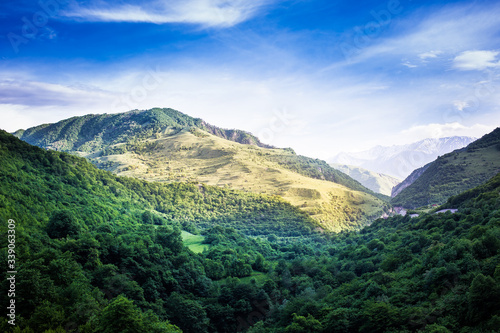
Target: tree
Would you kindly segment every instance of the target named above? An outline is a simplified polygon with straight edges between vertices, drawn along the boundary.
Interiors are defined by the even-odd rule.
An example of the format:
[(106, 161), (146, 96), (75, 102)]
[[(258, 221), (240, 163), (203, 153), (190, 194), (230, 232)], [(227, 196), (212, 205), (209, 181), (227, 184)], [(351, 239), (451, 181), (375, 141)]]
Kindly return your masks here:
[(175, 255), (181, 252), (183, 247), (183, 243), (181, 235), (181, 231), (177, 228), (163, 227), (158, 227), (156, 235), (156, 242), (163, 246), (163, 247), (168, 249)]
[(186, 298), (178, 293), (174, 292), (166, 302), (166, 310), (173, 323), (177, 324), (185, 333), (202, 333), (207, 332), (208, 321), (205, 310), (203, 308), (198, 302)]
[(309, 313), (307, 317), (296, 315), (298, 314), (294, 313), (293, 318), (292, 324), (288, 325), (285, 330), (286, 333), (315, 333), (322, 332), (323, 330), (322, 324)]
[(500, 305), (500, 300), (499, 302), (500, 294), (499, 289), (494, 279), (490, 276), (485, 276), (482, 274), (478, 274), (473, 280), (470, 287), (468, 296), (470, 304), (470, 313), (473, 321), (476, 321), (488, 318), (490, 314), (498, 309)]
[(139, 333), (143, 332), (142, 315), (140, 311), (133, 303), (124, 296), (120, 295), (113, 300), (108, 306), (106, 306), (100, 315), (98, 330), (102, 333)]
[(74, 216), (71, 211), (65, 210), (60, 210), (53, 213), (51, 217), (47, 226), (47, 233), (50, 238), (63, 238), (69, 236), (73, 236), (79, 233), (80, 227)]

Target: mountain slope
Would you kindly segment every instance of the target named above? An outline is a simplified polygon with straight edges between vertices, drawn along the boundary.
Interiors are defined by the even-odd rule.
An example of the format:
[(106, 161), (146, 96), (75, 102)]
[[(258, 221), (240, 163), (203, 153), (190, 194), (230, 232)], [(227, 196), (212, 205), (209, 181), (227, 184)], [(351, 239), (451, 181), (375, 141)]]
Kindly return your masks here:
[(162, 182), (183, 181), (201, 182), (210, 185), (225, 186), (250, 192), (281, 196), (319, 221), (324, 228), (337, 231), (358, 227), (381, 215), (385, 204), (377, 195), (343, 173), (330, 167), (326, 162), (296, 155), (291, 149), (274, 149), (264, 146), (254, 137), (245, 132), (223, 130), (170, 109), (153, 109), (110, 115), (90, 115), (68, 119), (55, 124), (38, 126), (18, 133), (23, 141), (42, 147), (74, 152), (89, 159), (99, 167), (121, 175)]
[(404, 179), (416, 169), (421, 167), (430, 162), (434, 161), (437, 157), (466, 146), (477, 138), (456, 136), (436, 139), (426, 139), (411, 144), (403, 145), (395, 145), (390, 147), (378, 146), (366, 151), (355, 153), (340, 153), (331, 160), (332, 163), (351, 165), (361, 167), (376, 172), (388, 175), (400, 179)]
[(425, 172), (432, 162), (424, 166), (415, 170), (403, 181), (393, 187), (391, 193), (391, 197), (395, 197), (396, 196), (403, 190), (412, 184)]
[(432, 204), (440, 204), (445, 202), (450, 196), (455, 195), (479, 185), (485, 182), (500, 171), (500, 127), (480, 139), (470, 144), (466, 147), (440, 157), (435, 161), (429, 164), (424, 172), (409, 186), (405, 188), (391, 200), (392, 205), (412, 208)]
[(391, 195), (393, 187), (400, 183), (402, 181), (390, 176), (379, 173), (374, 172), (358, 167), (349, 165), (335, 164), (331, 164), (332, 167), (348, 175), (369, 189), (377, 193), (380, 193), (389, 196)]

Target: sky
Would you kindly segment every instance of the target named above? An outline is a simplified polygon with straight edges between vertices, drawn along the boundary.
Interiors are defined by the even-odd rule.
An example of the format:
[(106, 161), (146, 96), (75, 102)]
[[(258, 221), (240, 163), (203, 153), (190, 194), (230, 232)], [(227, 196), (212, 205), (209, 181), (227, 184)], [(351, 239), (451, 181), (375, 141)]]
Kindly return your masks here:
[(114, 113), (156, 107), (170, 107), (223, 128), (235, 128), (252, 132), (264, 142), (279, 147), (291, 147), (299, 154), (327, 160), (340, 152), (360, 151), (379, 145), (405, 144), (424, 139), (461, 135), (480, 137), (500, 125), (500, 3), (493, 1), (442, 1), (390, 0), (386, 1), (262, 0), (129, 0), (115, 1), (93, 0), (1, 0), (0, 7), (0, 127), (10, 132), (89, 113)]

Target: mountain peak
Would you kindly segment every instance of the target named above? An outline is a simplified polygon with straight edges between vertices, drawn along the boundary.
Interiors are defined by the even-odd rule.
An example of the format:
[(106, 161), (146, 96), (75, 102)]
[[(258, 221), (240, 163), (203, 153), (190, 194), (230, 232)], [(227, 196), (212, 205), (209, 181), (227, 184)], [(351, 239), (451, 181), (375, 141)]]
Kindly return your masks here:
[(89, 114), (84, 116), (69, 118), (56, 123), (37, 126), (23, 131), (16, 131), (16, 136), (31, 144), (52, 149), (66, 151), (74, 150), (85, 152), (89, 152), (100, 148), (104, 145), (110, 145), (128, 142), (135, 139), (143, 139), (161, 134), (178, 132), (185, 129), (197, 128), (219, 137), (242, 144), (253, 145), (264, 148), (275, 148), (269, 145), (264, 144), (256, 137), (250, 133), (244, 131), (232, 129), (223, 129), (212, 125), (199, 118), (194, 118), (172, 108), (155, 108), (146, 110), (132, 110), (124, 113), (108, 114)]

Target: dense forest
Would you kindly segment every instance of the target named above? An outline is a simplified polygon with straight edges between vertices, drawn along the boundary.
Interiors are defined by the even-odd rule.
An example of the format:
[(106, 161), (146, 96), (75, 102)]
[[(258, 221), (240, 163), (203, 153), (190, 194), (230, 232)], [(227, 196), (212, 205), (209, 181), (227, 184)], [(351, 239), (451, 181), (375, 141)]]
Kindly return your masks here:
[[(4, 315), (0, 321), (0, 331), (5, 332), (253, 332), (293, 333), (303, 332), (497, 332), (500, 327), (500, 173), (481, 186), (449, 199), (444, 207), (459, 208), (457, 213), (423, 214), (416, 218), (401, 216), (378, 220), (361, 230), (336, 234), (318, 231), (315, 222), (299, 210), (278, 198), (241, 192), (193, 183), (160, 184), (119, 177), (96, 168), (84, 159), (31, 146), (4, 132), (0, 132), (0, 200), (1, 234), (7, 235), (7, 220), (16, 220), (16, 328), (11, 327)], [(183, 242), (182, 233), (187, 232), (203, 237), (204, 251), (194, 251)], [(7, 238), (2, 236), (0, 266), (7, 272)], [(9, 301), (6, 293), (1, 293), (0, 304), (5, 309)], [(9, 290), (5, 277), (1, 282), (2, 290)]]

